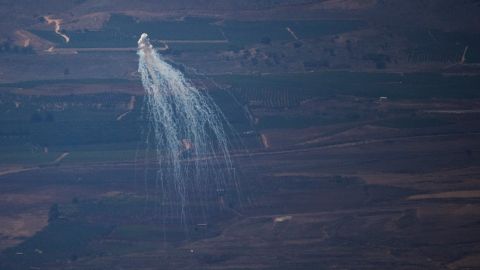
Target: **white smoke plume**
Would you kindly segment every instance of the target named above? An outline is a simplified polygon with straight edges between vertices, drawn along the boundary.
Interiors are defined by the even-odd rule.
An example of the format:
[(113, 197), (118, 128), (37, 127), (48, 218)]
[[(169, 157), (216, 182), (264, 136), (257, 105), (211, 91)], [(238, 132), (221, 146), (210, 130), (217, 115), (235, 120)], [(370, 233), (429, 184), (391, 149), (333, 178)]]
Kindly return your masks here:
[(145, 115), (147, 122), (148, 144), (154, 148), (158, 165), (157, 182), (164, 205), (170, 205), (169, 209), (162, 210), (165, 214), (176, 215), (184, 222), (187, 218), (189, 205), (203, 203), (201, 198), (224, 189), (234, 181), (231, 174), (232, 166), (229, 150), (229, 144), (225, 130), (226, 121), (220, 109), (206, 93), (202, 93), (177, 70), (164, 60), (157, 52), (150, 42), (148, 35), (143, 33), (138, 41), (139, 69), (143, 86), (146, 92)]

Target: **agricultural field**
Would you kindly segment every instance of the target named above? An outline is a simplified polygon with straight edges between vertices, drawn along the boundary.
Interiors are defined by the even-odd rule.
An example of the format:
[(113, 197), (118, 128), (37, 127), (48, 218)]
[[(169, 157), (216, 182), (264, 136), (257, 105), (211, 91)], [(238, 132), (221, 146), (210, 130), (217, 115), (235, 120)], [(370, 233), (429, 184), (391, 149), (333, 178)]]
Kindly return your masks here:
[(337, 72), (322, 72), (316, 73), (294, 74), (242, 75), (222, 75), (214, 78), (221, 82), (231, 85), (233, 88), (249, 90), (260, 89), (275, 91), (290, 90), (292, 94), (308, 98), (316, 98), (338, 96), (352, 96), (373, 98), (386, 97), (393, 99), (412, 99), (441, 98), (469, 99), (478, 97), (477, 87), (480, 77), (476, 76), (450, 76), (437, 73), (369, 73), (341, 71)]
[[(479, 1), (428, 0), (424, 1), (337, 0), (215, 1), (95, 1), (91, 0), (39, 1), (24, 0), (0, 2), (0, 270), (110, 269), (378, 269), (451, 270), (480, 269), (480, 70)], [(217, 121), (224, 125), (230, 160), (219, 154), (222, 148), (210, 144), (212, 153), (198, 156), (192, 137), (215, 133), (206, 116), (185, 128), (178, 119), (190, 119), (196, 114), (182, 114), (180, 104), (156, 112), (158, 119), (171, 114), (170, 126), (152, 120), (148, 107), (153, 98), (145, 90), (145, 74), (156, 68), (160, 75), (157, 81), (166, 80), (155, 100), (173, 100), (191, 84), (219, 110)], [(146, 32), (160, 59), (150, 61), (146, 71), (139, 68), (138, 38)], [(202, 130), (164, 143), (153, 144), (170, 128), (191, 131), (191, 125)], [(178, 173), (175, 166), (185, 169), (185, 181), (172, 183)], [(176, 78), (151, 62), (178, 70)], [(209, 166), (205, 173), (196, 170), (203, 166)]]
[[(146, 266), (168, 260), (172, 268), (188, 268), (192, 265), (230, 265), (253, 266), (246, 259), (256, 254), (255, 262), (265, 264), (272, 260), (270, 250), (280, 242), (284, 243), (274, 252), (285, 257), (274, 267), (300, 265), (306, 269), (313, 265), (340, 263), (336, 259), (289, 253), (300, 246), (315, 254), (326, 252), (334, 254), (350, 253), (371, 244), (381, 252), (397, 251), (380, 263), (374, 254), (365, 254), (360, 258), (340, 261), (346, 266), (360, 263), (366, 267), (381, 264), (401, 268), (402, 263), (392, 263), (413, 254), (398, 251), (403, 248), (424, 249), (434, 241), (427, 237), (415, 241), (407, 236), (386, 246), (382, 242), (389, 238), (392, 230), (402, 235), (407, 228), (415, 235), (425, 235), (429, 218), (449, 220), (464, 203), (475, 204), (476, 194), (442, 200), (414, 198), (451, 190), (476, 189), (474, 180), (478, 165), (478, 123), (477, 98), (473, 90), (477, 77), (451, 77), (438, 74), (407, 74), (329, 72), (299, 75), (222, 75), (209, 78), (225, 89), (208, 91), (233, 124), (245, 148), (233, 151), (241, 193), (226, 196), (229, 208), (221, 210), (214, 194), (204, 205), (209, 211), (208, 225), (198, 225), (188, 228), (188, 239), (181, 227), (155, 220), (156, 208), (163, 202), (156, 196), (155, 171), (147, 167), (153, 153), (145, 152), (142, 145), (142, 96), (120, 93), (30, 96), (10, 93), (2, 96), (2, 165), (21, 169), (0, 175), (5, 186), (4, 197), (38, 193), (41, 198), (25, 198), (21, 206), (10, 202), (19, 213), (32, 213), (40, 208), (47, 225), (25, 240), (15, 240), (16, 245), (6, 248), (2, 256), (3, 268), (16, 269), (38, 265), (69, 265), (78, 269), (111, 265), (118, 257), (131, 256)], [(463, 239), (472, 228), (464, 217), (462, 223), (443, 223), (458, 234), (441, 242), (445, 247)], [(437, 263), (461, 260), (462, 256), (445, 257), (445, 249), (441, 245), (433, 254)], [(259, 235), (270, 248), (262, 248), (243, 235)], [(348, 234), (358, 223), (371, 238)], [(26, 89), (54, 83), (48, 81), (23, 84)], [(424, 215), (432, 207), (443, 207), (446, 212)], [(227, 248), (219, 254), (211, 245), (222, 245)], [(463, 243), (460, 248), (469, 256), (468, 245)], [(378, 232), (375, 226), (395, 226)], [(439, 168), (447, 168), (446, 175), (440, 176)], [(430, 184), (433, 177), (440, 177), (436, 185)], [(476, 210), (467, 208), (463, 217)], [(239, 246), (248, 246), (248, 251), (241, 252)], [(462, 168), (469, 168), (466, 176), (461, 174)], [(194, 250), (193, 255), (183, 254), (185, 250)], [(3, 209), (5, 215), (16, 216), (8, 210)], [(68, 82), (73, 88), (82, 82)], [(421, 261), (423, 256), (419, 252), (415, 259)], [(447, 85), (456, 85), (455, 91), (450, 90)], [(158, 258), (152, 261), (144, 259), (151, 256)], [(126, 260), (118, 264), (126, 268)], [(325, 231), (312, 230), (319, 226)], [(67, 151), (67, 156), (56, 162)], [(423, 262), (425, 268), (433, 266)]]
[[(224, 41), (232, 46), (243, 46), (262, 42), (293, 41), (299, 39), (313, 39), (325, 36), (358, 30), (365, 24), (361, 21), (349, 20), (331, 20), (273, 21), (217, 21), (213, 19), (188, 17), (182, 20), (172, 21), (139, 21), (133, 17), (117, 14), (113, 14), (100, 30), (90, 31), (86, 30), (82, 31), (78, 30), (73, 32), (65, 31), (66, 35), (70, 37), (71, 42), (65, 43), (62, 37), (54, 32), (45, 30), (32, 30), (33, 33), (63, 47), (80, 48), (119, 47), (133, 47), (142, 32), (149, 33), (154, 43), (163, 40), (167, 42), (186, 41), (191, 44), (199, 43), (201, 48), (201, 41)], [(190, 45), (194, 50), (196, 46)]]

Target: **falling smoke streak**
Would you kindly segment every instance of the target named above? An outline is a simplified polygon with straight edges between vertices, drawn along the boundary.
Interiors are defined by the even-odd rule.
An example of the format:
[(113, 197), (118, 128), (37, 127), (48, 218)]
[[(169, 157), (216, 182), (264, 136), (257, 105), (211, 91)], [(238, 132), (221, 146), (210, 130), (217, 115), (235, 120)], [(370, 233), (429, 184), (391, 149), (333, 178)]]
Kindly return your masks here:
[(162, 199), (159, 207), (160, 215), (178, 217), (184, 225), (187, 223), (188, 207), (195, 203), (200, 204), (203, 212), (207, 211), (204, 207), (207, 195), (212, 195), (225, 190), (230, 185), (234, 184), (232, 163), (229, 152), (229, 144), (224, 126), (228, 124), (221, 111), (208, 95), (201, 93), (184, 77), (182, 73), (163, 60), (150, 43), (148, 36), (144, 32), (138, 42), (139, 71), (146, 94), (145, 111), (145, 119), (147, 123), (147, 147), (151, 147), (155, 153), (158, 164), (154, 195), (158, 196)]

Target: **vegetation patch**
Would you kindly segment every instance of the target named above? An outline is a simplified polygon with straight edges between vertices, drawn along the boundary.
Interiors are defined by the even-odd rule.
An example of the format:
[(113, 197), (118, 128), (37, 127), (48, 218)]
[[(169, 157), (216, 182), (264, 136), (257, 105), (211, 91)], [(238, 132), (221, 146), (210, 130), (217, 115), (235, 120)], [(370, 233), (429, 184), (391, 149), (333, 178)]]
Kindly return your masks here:
[(53, 263), (57, 261), (65, 262), (74, 261), (81, 257), (94, 255), (89, 247), (89, 243), (95, 239), (106, 236), (111, 231), (111, 227), (99, 224), (93, 224), (81, 222), (75, 222), (58, 220), (49, 224), (46, 228), (16, 247), (8, 249), (2, 254), (2, 259), (5, 269), (27, 269), (48, 263)]

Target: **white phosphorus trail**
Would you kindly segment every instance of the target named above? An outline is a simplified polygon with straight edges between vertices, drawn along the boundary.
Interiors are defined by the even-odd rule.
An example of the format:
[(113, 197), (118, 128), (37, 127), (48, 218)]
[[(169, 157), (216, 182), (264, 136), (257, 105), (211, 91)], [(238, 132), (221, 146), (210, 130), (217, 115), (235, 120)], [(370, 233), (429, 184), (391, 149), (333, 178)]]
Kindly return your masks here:
[(162, 58), (151, 44), (147, 34), (143, 33), (138, 41), (139, 70), (143, 86), (146, 92), (144, 106), (144, 115), (146, 123), (146, 144), (153, 152), (158, 165), (155, 178), (156, 195), (160, 198), (159, 209), (163, 217), (179, 218), (185, 224), (192, 215), (205, 215), (198, 213), (208, 211), (205, 207), (207, 200), (218, 199), (218, 193), (224, 193), (230, 186), (234, 185), (233, 172), (229, 151), (229, 144), (225, 128), (229, 126), (223, 114), (207, 93), (201, 92), (176, 69)]

